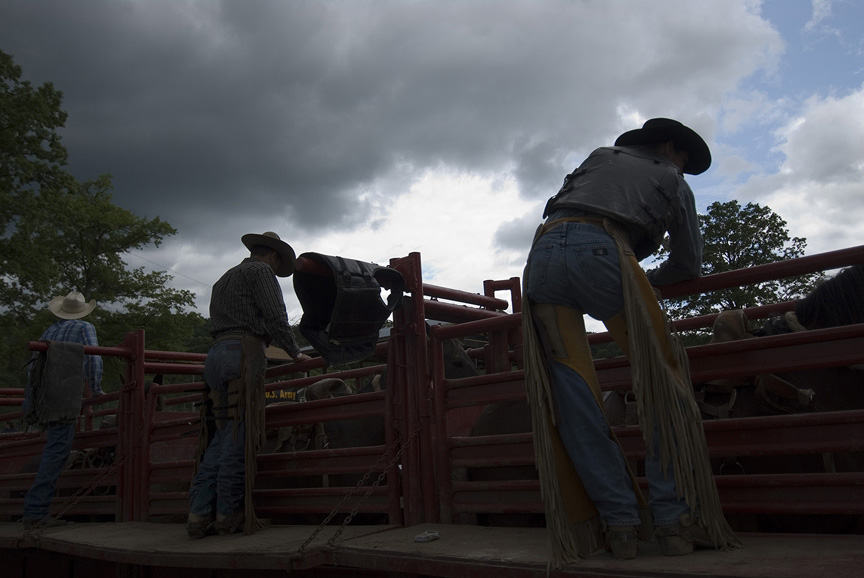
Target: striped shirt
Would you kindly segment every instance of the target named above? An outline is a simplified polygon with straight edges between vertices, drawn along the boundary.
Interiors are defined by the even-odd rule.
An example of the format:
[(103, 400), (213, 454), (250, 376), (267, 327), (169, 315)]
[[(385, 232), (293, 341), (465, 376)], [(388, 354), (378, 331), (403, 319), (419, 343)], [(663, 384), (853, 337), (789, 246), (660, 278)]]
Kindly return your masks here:
[(246, 258), (238, 265), (227, 271), (216, 283), (213, 288), (210, 305), (210, 314), (213, 336), (236, 333), (253, 334), (263, 339), (268, 346), (272, 341), (294, 358), (301, 352), (289, 323), (281, 289), (275, 275), (269, 265), (251, 258)]
[[(46, 329), (40, 337), (40, 341), (58, 341), (79, 343), (89, 346), (98, 346), (95, 328), (91, 323), (80, 319), (73, 320), (61, 319)], [(103, 362), (100, 355), (84, 355), (84, 375), (94, 397), (103, 394), (101, 384), (103, 373)]]

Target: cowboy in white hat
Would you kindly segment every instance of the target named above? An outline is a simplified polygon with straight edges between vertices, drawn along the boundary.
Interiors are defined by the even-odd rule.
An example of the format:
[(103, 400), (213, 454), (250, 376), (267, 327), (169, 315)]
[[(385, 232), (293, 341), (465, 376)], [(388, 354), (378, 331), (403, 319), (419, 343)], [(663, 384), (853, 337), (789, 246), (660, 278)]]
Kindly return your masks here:
[(61, 296), (55, 297), (49, 302), (49, 310), (56, 316), (62, 319), (80, 319), (90, 314), (96, 308), (96, 301), (92, 300), (88, 303), (80, 292), (72, 291), (66, 297)]
[[(543, 212), (547, 222), (538, 229), (523, 277), (526, 382), (538, 448), (538, 463), (556, 564), (590, 555), (593, 544), (607, 543), (616, 559), (636, 558), (638, 539), (651, 539), (652, 521), (661, 550), (668, 555), (692, 554), (695, 546), (729, 548), (740, 545), (723, 516), (710, 467), (700, 417), (694, 401), (683, 349), (668, 333), (653, 287), (700, 276), (702, 241), (693, 193), (682, 174), (700, 174), (708, 169), (712, 161), (708, 145), (695, 131), (673, 119), (655, 118), (619, 136), (614, 146), (598, 148), (569, 176)], [(648, 452), (646, 466), (651, 502), (645, 500), (603, 413), (600, 392), (584, 325), (585, 314), (603, 322), (630, 360), (639, 415)], [(670, 241), (668, 261), (645, 275), (638, 262), (655, 252), (668, 232)], [(559, 508), (554, 496), (571, 497)]]
[[(275, 232), (253, 233), (242, 235), (241, 241), (250, 251), (250, 256), (225, 273), (212, 288), (210, 316), (215, 341), (208, 353), (203, 374), (208, 387), (205, 395), (212, 400), (213, 415), (201, 422), (207, 426), (215, 426), (211, 441), (203, 453), (190, 490), (190, 511), (187, 522), (187, 533), (194, 538), (201, 538), (211, 533), (228, 534), (240, 531), (251, 533), (259, 528), (251, 502), (252, 473), (246, 471), (244, 463), (254, 461), (263, 426), (265, 349), (272, 341), (286, 351), (296, 363), (312, 359), (301, 352), (289, 323), (282, 293), (275, 276), (288, 277), (294, 272), (295, 252)], [(202, 431), (202, 439), (208, 439), (209, 433)]]
[[(41, 382), (33, 384), (28, 376), (26, 404), (28, 421), (46, 429), (46, 444), (34, 482), (25, 497), (22, 520), (26, 530), (63, 525), (67, 521), (50, 516), (49, 509), (59, 475), (62, 471), (71, 452), (83, 383), (79, 386), (65, 374), (57, 381), (56, 376), (45, 373), (30, 375), (41, 375)], [(67, 368), (70, 373), (80, 372), (81, 378), (89, 385), (93, 398), (103, 394), (101, 387), (103, 369), (102, 358), (97, 355), (81, 354), (84, 346), (99, 346), (94, 325), (82, 319), (96, 309), (95, 299), (87, 303), (81, 292), (73, 291), (67, 295), (54, 297), (47, 308), (60, 319), (43, 332), (39, 341), (48, 341), (49, 355), (61, 355), (60, 352), (77, 350), (77, 356), (72, 357), (76, 366)], [(53, 403), (49, 400), (64, 397), (74, 402), (68, 405)], [(40, 388), (51, 388), (53, 396), (38, 395)], [(69, 383), (68, 391), (62, 390)]]

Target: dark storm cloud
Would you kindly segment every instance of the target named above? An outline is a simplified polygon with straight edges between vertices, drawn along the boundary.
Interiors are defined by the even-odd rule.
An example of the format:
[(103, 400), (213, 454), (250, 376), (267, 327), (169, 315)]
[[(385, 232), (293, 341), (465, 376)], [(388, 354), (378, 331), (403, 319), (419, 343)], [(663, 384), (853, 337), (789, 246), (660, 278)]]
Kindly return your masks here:
[(495, 234), (495, 246), (504, 251), (525, 252), (527, 247), (530, 247), (532, 239), (538, 226), (542, 221), (541, 217), (543, 206), (541, 205), (536, 213), (525, 214), (516, 219), (503, 223), (497, 230)]
[(31, 0), (6, 2), (0, 8), (0, 49), (10, 53), (33, 82), (51, 81), (65, 93), (64, 107), (70, 114), (64, 137), (74, 172), (81, 180), (109, 172), (115, 179), (114, 201), (140, 215), (162, 218), (179, 228), (182, 236), (213, 239), (214, 225), (230, 219), (249, 224), (277, 218), (301, 230), (354, 227), (374, 218), (374, 206), (406, 191), (385, 189), (386, 182), (405, 182), (404, 168), (415, 174), (440, 166), (478, 173), (512, 172), (524, 197), (537, 200), (551, 195), (577, 160), (574, 150), (586, 153), (632, 125), (621, 110), (671, 111), (704, 106), (727, 81), (761, 66), (760, 50), (772, 33), (753, 13), (741, 13), (741, 4), (711, 3), (711, 10), (688, 3), (663, 3), (641, 13), (628, 3), (493, 1), (210, 2), (154, 0)]
[(346, 118), (346, 109), (330, 109), (320, 93), (322, 81), (333, 67), (329, 53), (319, 48), (321, 29), (317, 14), (249, 11), (236, 2), (225, 5), (164, 3), (158, 8), (148, 3), (109, 2), (66, 3), (28, 2), (14, 6), (21, 11), (3, 21), (27, 22), (8, 48), (30, 77), (51, 81), (65, 93), (64, 107), (71, 113), (63, 139), (71, 154), (72, 169), (83, 179), (105, 172), (114, 174), (115, 198), (123, 205), (142, 214), (167, 213), (175, 216), (200, 209), (204, 218), (241, 211), (263, 212), (293, 207), (311, 225), (331, 217), (321, 207), (348, 204), (335, 202), (349, 184), (365, 181), (381, 169), (382, 159), (379, 146), (361, 146), (360, 126)]
[[(513, 67), (493, 38), (474, 38), (470, 23), (448, 27), (428, 25), (447, 17), (428, 5), (414, 12), (399, 4), (378, 14), (374, 5), (319, 3), (256, 3), (253, 11), (247, 3), (104, 2), (30, 2), (13, 4), (4, 11), (4, 22), (21, 26), (4, 47), (35, 81), (51, 81), (65, 93), (64, 107), (71, 115), (63, 139), (71, 154), (71, 167), (81, 179), (107, 172), (114, 176), (116, 201), (141, 214), (167, 213), (170, 222), (196, 210), (203, 217), (256, 211), (292, 210), (307, 226), (321, 226), (364, 210), (351, 202), (351, 191), (373, 180), (399, 160), (422, 166), (441, 163), (482, 169), (503, 153), (513, 124), (505, 122), (515, 82), (504, 73)], [(505, 145), (491, 151), (490, 137)], [(465, 52), (465, 40), (475, 44), (473, 52)]]

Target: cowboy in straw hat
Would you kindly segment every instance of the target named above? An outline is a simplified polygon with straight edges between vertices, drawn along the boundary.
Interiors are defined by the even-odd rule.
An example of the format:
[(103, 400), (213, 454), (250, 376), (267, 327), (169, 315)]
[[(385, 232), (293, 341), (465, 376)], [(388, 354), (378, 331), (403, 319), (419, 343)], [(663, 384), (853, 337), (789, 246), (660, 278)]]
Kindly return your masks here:
[[(545, 224), (538, 229), (523, 276), (523, 294), (527, 299), (523, 312), (526, 382), (534, 426), (536, 451), (555, 566), (588, 556), (599, 545), (606, 544), (616, 558), (636, 558), (638, 539), (650, 539), (654, 524), (661, 550), (668, 555), (690, 554), (696, 546), (731, 548), (740, 545), (722, 514), (683, 350), (668, 331), (652, 286), (680, 281), (700, 275), (702, 244), (694, 196), (682, 173), (699, 174), (708, 169), (712, 160), (707, 144), (695, 131), (673, 119), (655, 118), (619, 136), (614, 146), (597, 148), (570, 176), (544, 209)], [(652, 502), (646, 502), (603, 413), (600, 392), (585, 329), (584, 314), (600, 320), (630, 359), (643, 435), (649, 451), (645, 464)], [(670, 238), (670, 259), (646, 275), (638, 264), (657, 249), (667, 232)]]
[[(229, 534), (241, 531), (249, 534), (262, 527), (255, 515), (251, 497), (255, 473), (255, 456), (263, 434), (265, 348), (273, 341), (297, 362), (312, 359), (301, 352), (289, 323), (282, 293), (275, 276), (288, 277), (294, 272), (295, 252), (276, 233), (268, 231), (262, 234), (252, 233), (241, 236), (241, 241), (250, 251), (250, 256), (228, 271), (214, 284), (211, 297), (210, 312), (214, 341), (207, 355), (204, 372), (207, 389), (204, 396), (213, 400), (212, 413), (201, 421), (204, 428), (214, 427), (215, 431), (202, 431), (199, 448), (200, 464), (190, 490), (190, 510), (187, 521), (187, 532), (190, 537), (201, 538), (211, 533)], [(221, 480), (233, 480), (224, 485)], [(202, 404), (205, 412), (209, 404)]]
[[(49, 342), (47, 356), (52, 359), (49, 369), (34, 371), (35, 367), (41, 367), (35, 354), (27, 384), (26, 418), (28, 422), (46, 428), (46, 444), (34, 482), (25, 497), (22, 520), (27, 530), (64, 525), (66, 521), (52, 517), (48, 512), (57, 481), (71, 452), (77, 417), (80, 410), (81, 389), (85, 379), (94, 398), (103, 394), (101, 387), (103, 364), (100, 356), (83, 354), (83, 346), (99, 346), (94, 325), (82, 319), (97, 307), (94, 299), (88, 303), (80, 292), (72, 291), (68, 295), (55, 297), (49, 302), (48, 309), (60, 319), (43, 332), (39, 340)], [(77, 373), (82, 380), (72, 379)], [(55, 372), (50, 367), (58, 368)]]
[(90, 314), (96, 308), (96, 301), (92, 300), (88, 303), (80, 292), (72, 291), (66, 297), (61, 296), (55, 297), (49, 302), (49, 310), (56, 316), (62, 319), (80, 319)]

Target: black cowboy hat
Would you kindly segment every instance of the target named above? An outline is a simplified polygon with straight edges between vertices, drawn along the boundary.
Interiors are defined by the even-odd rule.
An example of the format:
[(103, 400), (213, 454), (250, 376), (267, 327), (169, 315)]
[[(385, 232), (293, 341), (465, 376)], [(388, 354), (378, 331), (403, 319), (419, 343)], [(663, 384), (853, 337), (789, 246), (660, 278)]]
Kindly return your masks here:
[(707, 144), (695, 131), (675, 120), (664, 118), (654, 118), (645, 122), (642, 128), (629, 131), (619, 136), (615, 142), (615, 146), (641, 145), (668, 140), (673, 141), (678, 148), (686, 150), (690, 159), (682, 169), (684, 173), (696, 175), (703, 173), (711, 166), (711, 155)]
[(279, 267), (275, 274), (280, 277), (286, 277), (291, 276), (294, 271), (295, 257), (295, 253), (292, 247), (280, 239), (280, 237), (274, 232), (268, 231), (261, 234), (255, 234), (253, 233), (242, 235), (241, 240), (246, 247), (251, 251), (254, 246), (261, 245), (274, 249), (281, 256), (281, 262)]

